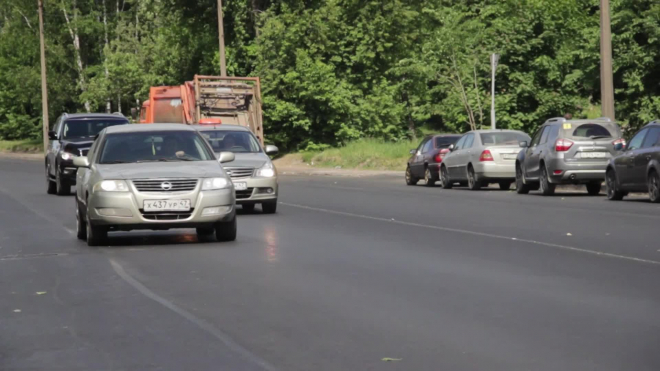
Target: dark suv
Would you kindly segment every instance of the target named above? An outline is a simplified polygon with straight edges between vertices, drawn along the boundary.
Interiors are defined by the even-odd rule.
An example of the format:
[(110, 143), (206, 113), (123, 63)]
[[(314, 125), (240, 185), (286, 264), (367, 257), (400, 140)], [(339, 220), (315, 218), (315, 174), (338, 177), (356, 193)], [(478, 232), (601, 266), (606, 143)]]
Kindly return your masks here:
[(440, 134), (438, 135), (431, 135), (424, 138), (417, 149), (410, 150), (411, 157), (408, 161), (407, 169), (405, 174), (406, 184), (411, 185), (416, 185), (420, 179), (425, 179), (425, 186), (434, 186), (439, 179), (439, 167), (445, 155), (450, 152), (449, 146), (457, 141), (462, 135)]
[(47, 189), (48, 194), (66, 195), (70, 193), (70, 187), (75, 184), (77, 168), (73, 164), (73, 157), (78, 156), (85, 156), (100, 131), (109, 126), (128, 124), (128, 119), (119, 113), (113, 114), (99, 114), (95, 113), (79, 114), (65, 114), (60, 116), (48, 134), (50, 140), (45, 159), (45, 166)]

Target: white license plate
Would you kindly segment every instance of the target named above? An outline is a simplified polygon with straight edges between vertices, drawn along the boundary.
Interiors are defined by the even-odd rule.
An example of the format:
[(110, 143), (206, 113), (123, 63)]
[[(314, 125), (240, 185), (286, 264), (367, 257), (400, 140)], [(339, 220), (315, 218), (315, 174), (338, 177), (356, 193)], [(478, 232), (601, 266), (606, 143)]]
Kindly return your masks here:
[(581, 154), (581, 158), (604, 158), (606, 157), (606, 153), (604, 152), (582, 152)]
[(144, 212), (157, 211), (189, 211), (190, 209), (191, 201), (188, 199), (179, 199), (177, 200), (145, 200), (143, 206)]
[(234, 184), (235, 190), (247, 190), (247, 183), (245, 182), (235, 182)]
[(517, 158), (517, 154), (502, 154), (502, 158), (505, 160), (515, 160)]

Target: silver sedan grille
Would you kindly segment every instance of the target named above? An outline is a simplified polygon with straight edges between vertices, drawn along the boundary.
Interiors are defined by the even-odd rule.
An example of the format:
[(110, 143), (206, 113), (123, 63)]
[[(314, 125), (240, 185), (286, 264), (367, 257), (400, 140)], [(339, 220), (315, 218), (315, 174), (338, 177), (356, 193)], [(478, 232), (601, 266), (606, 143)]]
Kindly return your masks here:
[(132, 180), (133, 184), (139, 192), (171, 192), (192, 191), (197, 187), (198, 179), (151, 179), (147, 180)]
[(230, 177), (232, 179), (236, 179), (243, 178), (252, 177), (255, 169), (252, 167), (237, 167), (233, 168), (225, 168), (225, 170)]

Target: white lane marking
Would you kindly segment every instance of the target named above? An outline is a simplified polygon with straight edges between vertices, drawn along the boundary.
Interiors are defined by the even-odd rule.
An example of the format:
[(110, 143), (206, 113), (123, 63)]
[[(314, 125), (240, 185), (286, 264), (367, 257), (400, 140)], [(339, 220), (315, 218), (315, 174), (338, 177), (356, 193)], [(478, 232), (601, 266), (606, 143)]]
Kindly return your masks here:
[(158, 303), (196, 325), (200, 329), (210, 334), (221, 342), (226, 346), (246, 359), (256, 364), (265, 370), (271, 371), (275, 371), (276, 368), (251, 352), (234, 341), (220, 330), (216, 328), (211, 324), (195, 316), (191, 313), (169, 301), (161, 297), (152, 291), (128, 274), (116, 260), (110, 258), (109, 261), (115, 272), (126, 282), (142, 294)]
[(366, 219), (422, 228), (426, 228), (456, 233), (507, 240), (561, 249), (605, 257), (614, 258), (649, 264), (660, 265), (660, 261), (645, 259), (622, 255), (587, 249), (533, 240), (505, 236), (488, 233), (467, 230), (447, 227), (436, 226), (378, 217), (326, 209), (291, 203), (280, 202), (280, 204), (287, 206), (314, 211), (322, 212), (359, 218)]

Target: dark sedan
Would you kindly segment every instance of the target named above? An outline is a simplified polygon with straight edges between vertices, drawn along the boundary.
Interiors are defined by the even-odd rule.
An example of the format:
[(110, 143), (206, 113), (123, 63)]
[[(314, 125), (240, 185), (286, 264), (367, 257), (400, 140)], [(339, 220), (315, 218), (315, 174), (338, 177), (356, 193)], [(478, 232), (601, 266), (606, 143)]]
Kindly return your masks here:
[[(606, 172), (607, 197), (611, 200), (620, 200), (630, 192), (648, 192), (651, 202), (660, 204), (660, 121), (656, 120), (647, 125), (634, 135), (622, 154), (610, 160)], [(619, 149), (624, 149), (622, 144), (618, 144)]]
[(433, 135), (425, 137), (417, 148), (410, 151), (411, 156), (408, 162), (405, 177), (407, 185), (416, 185), (420, 179), (424, 179), (426, 186), (434, 186), (436, 182), (440, 179), (439, 172), (440, 165), (445, 155), (450, 152), (449, 146), (457, 141), (462, 136), (453, 134), (442, 134), (438, 135)]

